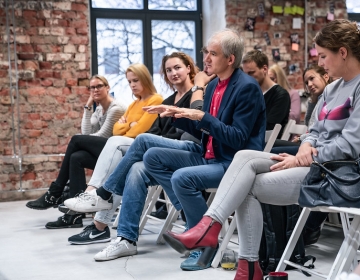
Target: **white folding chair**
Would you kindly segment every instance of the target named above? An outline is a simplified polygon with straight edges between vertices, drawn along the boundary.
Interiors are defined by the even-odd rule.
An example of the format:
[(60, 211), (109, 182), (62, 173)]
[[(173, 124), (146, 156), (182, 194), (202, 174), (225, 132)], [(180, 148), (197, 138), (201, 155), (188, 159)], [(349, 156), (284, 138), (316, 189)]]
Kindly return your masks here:
[[(223, 236), (222, 240), (219, 245), (219, 248), (212, 262), (211, 266), (215, 268), (219, 265), (221, 258), (221, 252), (225, 250), (229, 243), (231, 238), (234, 233), (236, 226), (236, 219), (232, 216), (230, 217), (231, 221), (229, 225), (226, 221), (222, 227), (222, 231), (220, 234), (220, 239), (222, 235)], [(280, 124), (276, 124), (273, 130), (269, 131), (266, 131), (265, 140), (267, 144), (266, 145), (264, 149), (264, 152), (270, 152), (281, 129), (281, 125)], [(216, 193), (217, 189), (218, 188), (210, 188), (212, 189), (207, 189), (206, 191), (211, 193), (209, 199), (211, 198), (211, 203)], [(223, 229), (224, 227), (225, 233), (224, 235)]]
[(296, 121), (291, 119), (290, 119), (286, 125), (283, 132), (281, 139), (282, 140), (289, 140), (291, 135), (292, 134), (301, 135), (307, 132), (308, 129), (306, 125), (296, 124)]
[[(359, 247), (360, 239), (360, 208), (355, 208), (335, 207), (333, 206), (329, 207), (321, 206), (322, 207), (310, 208), (304, 208), (301, 214), (290, 238), (278, 265), (275, 271), (284, 271), (287, 264), (288, 265), (297, 268), (325, 279), (332, 280), (334, 279), (344, 271), (348, 272), (353, 264)], [(289, 261), (291, 255), (308, 217), (311, 211), (317, 211), (335, 213), (341, 213), (341, 220), (345, 229), (346, 227), (344, 239), (332, 266), (328, 274), (326, 275), (315, 270), (305, 268), (302, 266)], [(350, 225), (349, 224), (348, 214), (353, 214), (353, 219)]]
[[(165, 199), (161, 199), (159, 198), (162, 188), (159, 184), (158, 186), (149, 186), (149, 192), (145, 203), (143, 212), (140, 220), (139, 231), (139, 235), (142, 232), (148, 219), (156, 220), (163, 223), (157, 238), (157, 244), (164, 244), (165, 242), (162, 236), (167, 230), (171, 230), (173, 226), (179, 226), (185, 229), (185, 227), (180, 225), (175, 224), (175, 220), (176, 221), (181, 211), (177, 211), (170, 201), (165, 192)], [(164, 221), (150, 215), (151, 212), (154, 208), (156, 201), (160, 201), (166, 203), (168, 212), (167, 218)]]

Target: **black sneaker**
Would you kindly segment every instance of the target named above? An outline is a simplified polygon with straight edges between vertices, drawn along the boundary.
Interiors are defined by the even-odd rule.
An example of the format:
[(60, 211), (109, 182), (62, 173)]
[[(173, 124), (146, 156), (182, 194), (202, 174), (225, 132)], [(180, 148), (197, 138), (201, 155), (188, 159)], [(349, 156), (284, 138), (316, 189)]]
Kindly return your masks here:
[(68, 241), (72, 244), (82, 245), (85, 244), (100, 243), (107, 242), (111, 240), (111, 237), (109, 227), (105, 227), (104, 231), (99, 231), (94, 224), (95, 223), (92, 223), (84, 228), (82, 232), (76, 235), (74, 235), (68, 238)]
[(83, 227), (82, 220), (83, 215), (82, 214), (74, 215), (70, 215), (66, 214), (58, 218), (58, 220), (54, 222), (49, 222), (44, 226), (48, 229), (52, 229), (69, 228), (78, 228)]
[(66, 214), (71, 215), (75, 215), (82, 214), (82, 213), (75, 211), (71, 210), (66, 206), (64, 204), (61, 204), (58, 206), (58, 210), (63, 213)]

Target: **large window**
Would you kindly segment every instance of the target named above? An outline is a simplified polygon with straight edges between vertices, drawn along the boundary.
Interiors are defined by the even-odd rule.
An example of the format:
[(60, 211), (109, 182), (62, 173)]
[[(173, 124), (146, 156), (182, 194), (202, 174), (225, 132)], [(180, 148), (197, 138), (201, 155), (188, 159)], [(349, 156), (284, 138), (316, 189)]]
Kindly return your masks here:
[(201, 22), (201, 0), (196, 0), (91, 0), (92, 60), (92, 72), (103, 75), (108, 79), (115, 97), (129, 104), (134, 100), (127, 82), (125, 75), (126, 68), (131, 64), (140, 62), (145, 64), (152, 74), (155, 85), (158, 91), (165, 98), (172, 93), (162, 80), (160, 76), (160, 66), (162, 57), (174, 51), (182, 51), (188, 54), (201, 66), (201, 59), (200, 50), (202, 45)]
[(360, 1), (358, 0), (347, 0), (346, 3), (348, 15), (349, 20), (357, 21), (360, 25)]

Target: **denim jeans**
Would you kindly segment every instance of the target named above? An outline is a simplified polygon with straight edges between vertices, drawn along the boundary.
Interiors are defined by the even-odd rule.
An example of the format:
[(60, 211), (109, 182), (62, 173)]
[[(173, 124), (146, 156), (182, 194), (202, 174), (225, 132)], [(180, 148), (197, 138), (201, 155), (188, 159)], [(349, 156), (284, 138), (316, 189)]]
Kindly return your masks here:
[[(184, 141), (174, 140), (146, 133), (138, 135), (127, 151), (120, 162), (106, 181), (103, 186), (105, 190), (117, 195), (122, 196), (122, 204), (118, 227), (118, 235), (126, 238), (130, 240), (136, 241), (138, 237), (139, 222), (143, 209), (146, 198), (148, 185), (154, 185), (158, 183), (149, 175), (142, 162), (144, 153), (151, 147), (169, 147), (175, 149), (179, 149), (200, 152), (201, 146), (190, 141)], [(181, 206), (172, 190), (168, 194), (168, 195), (173, 204), (180, 210)], [(102, 222), (105, 220), (96, 215), (96, 220)], [(105, 218), (109, 218), (109, 214)], [(115, 205), (115, 200), (113, 206)]]
[[(186, 217), (189, 228), (195, 226), (201, 219), (208, 207), (201, 191), (210, 188), (217, 188), (230, 162), (220, 162), (215, 159), (207, 160), (198, 152), (171, 149), (167, 148), (151, 148), (144, 154), (144, 163), (146, 168), (150, 174), (163, 188), (167, 194), (174, 192), (181, 205)], [(181, 210), (176, 206), (177, 210)]]
[(117, 236), (121, 236), (133, 241), (137, 241), (139, 234), (139, 225), (141, 216), (144, 206), (147, 195), (147, 187), (152, 185), (156, 185), (157, 183), (149, 174), (145, 168), (143, 162), (141, 161), (133, 164), (128, 173), (125, 182), (126, 186), (123, 191), (123, 196), (122, 203), (117, 231)]
[[(122, 195), (126, 184), (126, 179), (129, 171), (133, 164), (143, 160), (143, 155), (149, 148), (154, 147), (161, 147), (168, 148), (185, 150), (200, 153), (201, 149), (200, 145), (194, 143), (190, 141), (183, 141), (170, 139), (155, 135), (144, 133), (137, 136), (118, 165), (116, 167), (113, 172), (106, 181), (103, 186), (105, 190), (117, 195)], [(169, 199), (174, 203), (181, 209), (181, 207), (174, 193), (168, 193)]]
[(237, 220), (239, 241), (239, 258), (245, 259), (249, 261), (254, 261), (258, 260), (258, 253), (261, 239), (263, 223), (262, 209), (259, 202), (276, 205), (289, 205), (297, 203), (300, 191), (300, 186), (310, 167), (299, 167), (272, 172), (270, 172), (270, 166), (278, 162), (270, 159), (271, 154), (252, 150), (244, 150), (238, 152), (220, 183), (217, 193), (211, 205), (205, 214), (222, 223), (235, 211)]

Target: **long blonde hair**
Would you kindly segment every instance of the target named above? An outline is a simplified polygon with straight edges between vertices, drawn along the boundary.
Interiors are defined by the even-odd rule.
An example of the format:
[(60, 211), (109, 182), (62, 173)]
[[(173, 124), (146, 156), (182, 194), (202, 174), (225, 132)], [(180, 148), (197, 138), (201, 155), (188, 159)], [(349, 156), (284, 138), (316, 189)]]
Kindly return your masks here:
[(291, 87), (287, 79), (284, 71), (279, 65), (275, 64), (271, 66), (268, 71), (271, 71), (276, 77), (276, 83), (288, 91), (292, 90), (291, 89)]
[(131, 72), (135, 74), (139, 79), (139, 80), (145, 91), (149, 92), (152, 95), (157, 93), (157, 91), (152, 81), (152, 79), (150, 73), (148, 69), (144, 64), (140, 63), (135, 63), (137, 64), (133, 64), (128, 67), (125, 73), (126, 74), (129, 72)]

